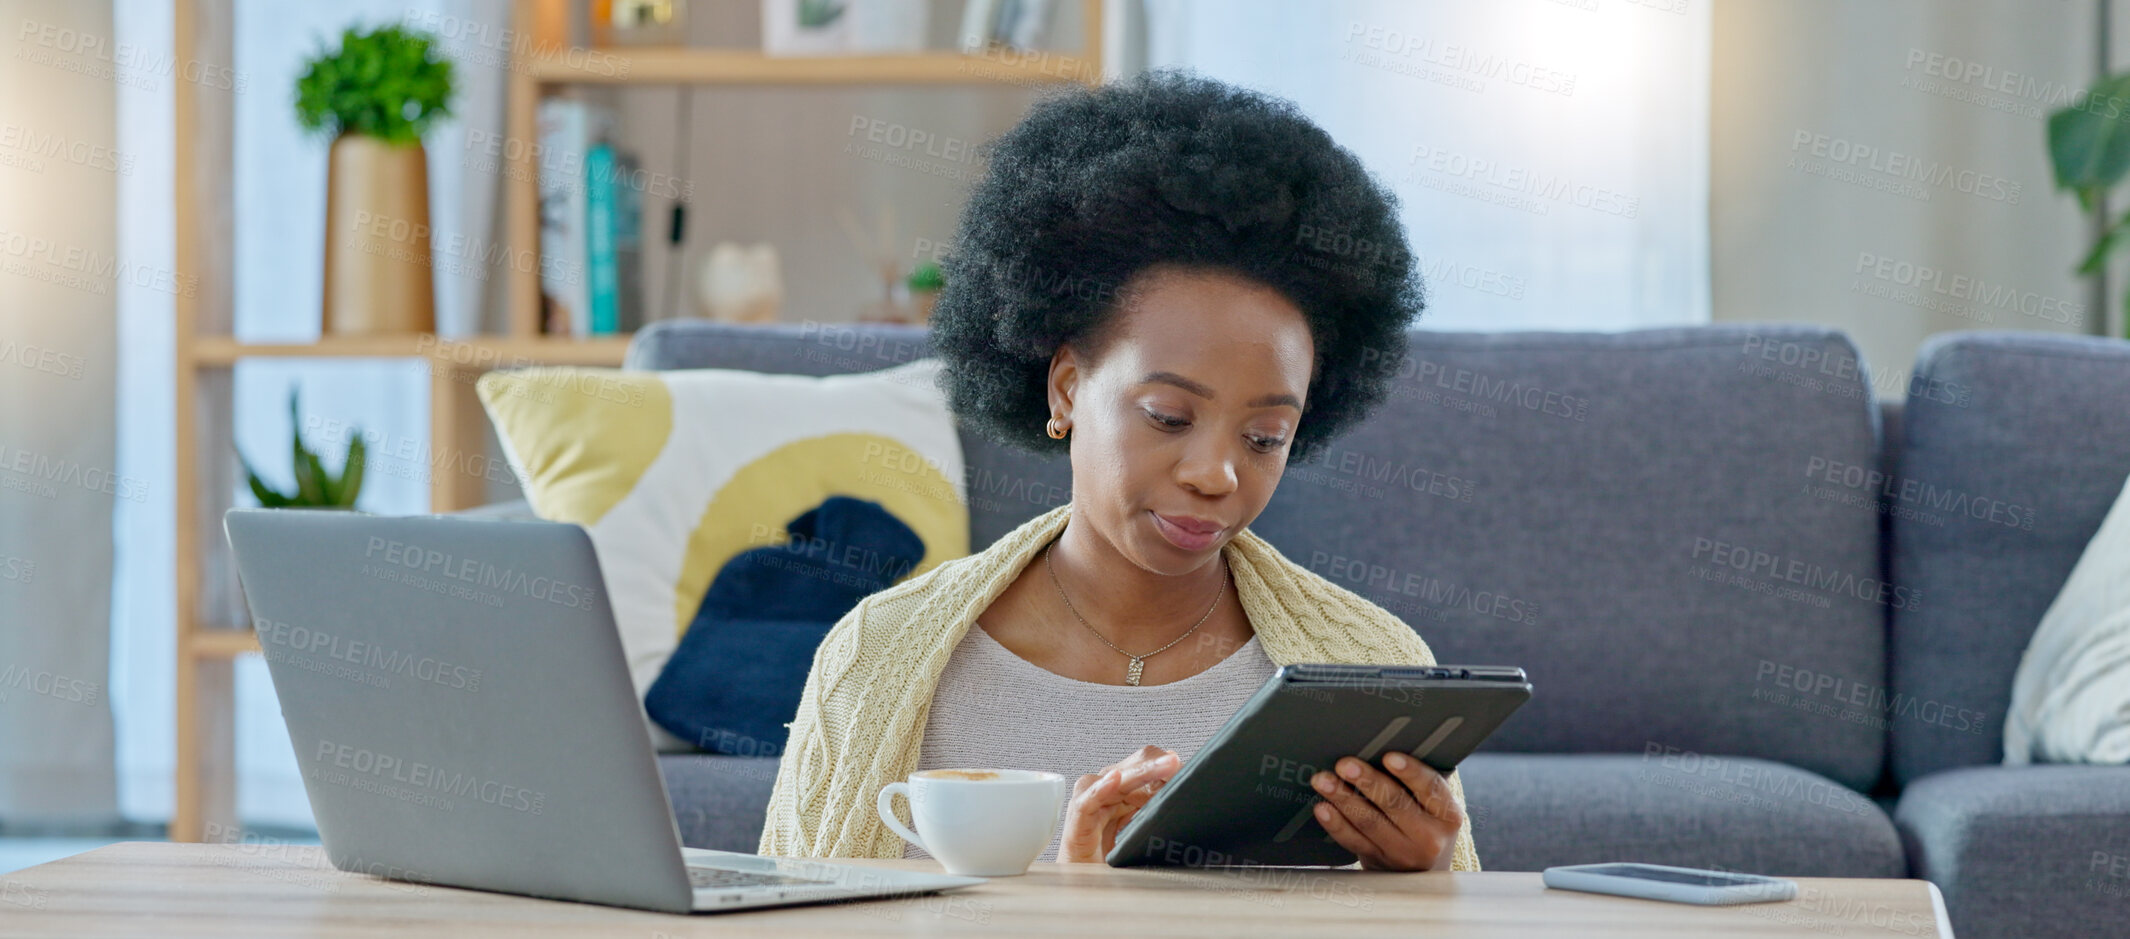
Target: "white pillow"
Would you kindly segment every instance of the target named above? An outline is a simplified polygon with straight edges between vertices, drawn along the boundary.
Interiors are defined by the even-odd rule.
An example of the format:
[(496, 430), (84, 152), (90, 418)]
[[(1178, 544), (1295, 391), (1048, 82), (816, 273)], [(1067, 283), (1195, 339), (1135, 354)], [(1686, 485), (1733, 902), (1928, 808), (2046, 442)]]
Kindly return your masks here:
[[(479, 394), (536, 515), (584, 526), (595, 548), (639, 700), (661, 673), (717, 572), (740, 551), (785, 543), (788, 522), (834, 493), (878, 503), (924, 539), (925, 555), (904, 579), (970, 553), (961, 445), (942, 391), (935, 385), (940, 360), (926, 358), (875, 372), (818, 377), (717, 369), (640, 372), (585, 368), (538, 368), (486, 374), (478, 383)], [(661, 750), (686, 747), (652, 725)]]
[(2004, 735), (2005, 763), (2017, 765), (2032, 762), (2119, 764), (2130, 762), (2130, 480), (2038, 626), (2016, 672)]

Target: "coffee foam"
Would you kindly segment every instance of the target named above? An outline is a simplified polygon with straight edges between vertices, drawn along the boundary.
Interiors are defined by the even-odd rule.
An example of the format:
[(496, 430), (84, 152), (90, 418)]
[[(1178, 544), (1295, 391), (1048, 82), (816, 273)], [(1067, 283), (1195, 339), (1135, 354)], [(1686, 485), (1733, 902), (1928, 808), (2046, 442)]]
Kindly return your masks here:
[(941, 769), (921, 772), (915, 775), (929, 778), (965, 781), (992, 781), (1002, 779), (1004, 774), (995, 770), (971, 769)]

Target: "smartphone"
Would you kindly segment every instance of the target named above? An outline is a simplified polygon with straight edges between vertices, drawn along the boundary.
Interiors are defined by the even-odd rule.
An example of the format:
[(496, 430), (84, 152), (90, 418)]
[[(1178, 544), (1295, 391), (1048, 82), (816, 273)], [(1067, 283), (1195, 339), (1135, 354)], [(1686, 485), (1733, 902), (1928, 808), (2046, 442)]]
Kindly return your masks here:
[(1639, 863), (1607, 863), (1545, 868), (1542, 882), (1552, 888), (1701, 905), (1729, 905), (1792, 900), (1798, 892), (1794, 881), (1757, 875)]

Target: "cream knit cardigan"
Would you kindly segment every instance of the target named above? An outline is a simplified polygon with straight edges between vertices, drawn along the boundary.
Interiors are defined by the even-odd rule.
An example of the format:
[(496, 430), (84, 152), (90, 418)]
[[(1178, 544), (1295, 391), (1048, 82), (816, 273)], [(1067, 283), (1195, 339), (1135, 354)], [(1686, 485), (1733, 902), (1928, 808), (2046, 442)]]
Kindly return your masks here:
[[(876, 794), (889, 783), (904, 780), (916, 767), (932, 698), (945, 666), (970, 625), (1067, 524), (1069, 503), (1028, 521), (979, 554), (960, 558), (865, 598), (830, 630), (816, 651), (768, 807), (759, 853), (778, 856), (900, 858), (903, 842), (877, 819)], [(1241, 603), (1266, 655), (1276, 664), (1315, 663), (1433, 665), (1435, 660), (1426, 644), (1398, 617), (1282, 556), (1254, 532), (1244, 529), (1224, 548)], [(1480, 870), (1468, 822), (1454, 842), (1452, 870)], [(1458, 776), (1450, 781), (1460, 806), (1465, 802)], [(1118, 740), (1120, 757), (1136, 743)]]

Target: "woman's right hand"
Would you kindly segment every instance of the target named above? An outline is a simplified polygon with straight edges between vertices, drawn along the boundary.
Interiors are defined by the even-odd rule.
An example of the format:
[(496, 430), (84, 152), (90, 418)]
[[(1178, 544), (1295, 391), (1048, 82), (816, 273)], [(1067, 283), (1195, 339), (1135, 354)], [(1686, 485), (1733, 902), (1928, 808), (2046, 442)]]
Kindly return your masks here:
[(1116, 834), (1181, 767), (1181, 758), (1172, 751), (1149, 745), (1094, 774), (1082, 775), (1076, 782), (1066, 808), (1057, 861), (1062, 862), (1102, 862), (1114, 845)]

